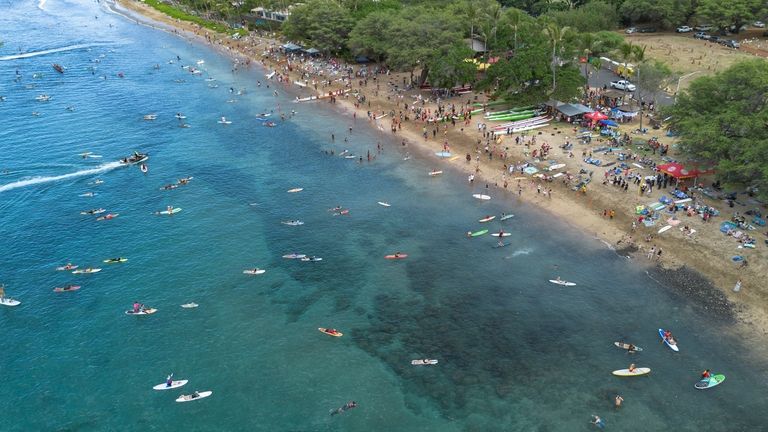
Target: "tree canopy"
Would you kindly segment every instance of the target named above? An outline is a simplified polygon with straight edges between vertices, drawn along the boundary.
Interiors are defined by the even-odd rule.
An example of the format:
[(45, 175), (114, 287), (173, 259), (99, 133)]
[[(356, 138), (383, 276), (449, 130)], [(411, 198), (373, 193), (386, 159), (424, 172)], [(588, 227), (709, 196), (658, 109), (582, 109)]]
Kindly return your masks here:
[(755, 59), (736, 64), (724, 71), (713, 76), (699, 78), (692, 82), (688, 90), (681, 94), (676, 104), (665, 109), (665, 115), (672, 116), (670, 126), (680, 134), (680, 149), (689, 157), (704, 162), (713, 162), (717, 164), (717, 177), (727, 185), (759, 188), (759, 194), (764, 198), (768, 198), (768, 63), (761, 59)]
[(333, 0), (311, 0), (307, 3), (299, 5), (292, 9), (291, 16), (284, 24), (282, 29), (285, 36), (291, 39), (305, 42), (326, 53), (338, 53), (346, 47), (347, 37), (352, 29), (354, 24), (348, 9), (342, 7)]

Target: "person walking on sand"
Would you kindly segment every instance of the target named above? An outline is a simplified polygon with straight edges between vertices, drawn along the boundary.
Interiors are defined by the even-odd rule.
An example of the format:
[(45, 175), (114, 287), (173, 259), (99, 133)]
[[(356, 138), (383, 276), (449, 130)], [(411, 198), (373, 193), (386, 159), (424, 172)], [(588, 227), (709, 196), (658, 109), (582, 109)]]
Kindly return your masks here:
[(739, 292), (741, 288), (742, 284), (742, 283), (741, 279), (738, 279), (733, 289), (734, 292)]
[(647, 259), (651, 260), (655, 254), (656, 249), (655, 244), (649, 251), (647, 255)]

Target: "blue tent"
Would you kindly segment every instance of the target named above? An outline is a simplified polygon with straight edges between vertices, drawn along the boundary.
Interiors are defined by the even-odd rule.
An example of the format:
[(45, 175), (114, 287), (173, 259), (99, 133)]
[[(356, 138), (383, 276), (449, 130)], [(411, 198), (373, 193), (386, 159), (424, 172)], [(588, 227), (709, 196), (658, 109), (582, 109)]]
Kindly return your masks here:
[(608, 120), (606, 119), (604, 120), (600, 120), (599, 123), (606, 126), (614, 127), (618, 127), (618, 123), (612, 120)]

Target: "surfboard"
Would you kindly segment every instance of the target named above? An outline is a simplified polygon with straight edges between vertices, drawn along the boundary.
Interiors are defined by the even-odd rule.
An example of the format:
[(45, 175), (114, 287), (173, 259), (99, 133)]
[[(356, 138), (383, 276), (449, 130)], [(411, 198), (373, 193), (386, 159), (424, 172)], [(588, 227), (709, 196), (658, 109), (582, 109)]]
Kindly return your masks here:
[(53, 289), (53, 291), (59, 293), (73, 291), (79, 290), (82, 286), (69, 286), (65, 287), (57, 287)]
[(102, 216), (96, 218), (96, 221), (110, 220), (115, 218), (119, 216), (119, 213), (109, 213), (109, 214)]
[(436, 152), (435, 154), (439, 157), (443, 158), (447, 158), (452, 156), (452, 153), (447, 151), (442, 151), (440, 152)]
[(671, 349), (676, 352), (679, 352), (679, 348), (677, 345), (676, 341), (672, 344), (665, 338), (664, 337), (664, 330), (660, 328), (661, 329), (658, 329), (659, 334), (665, 344)]
[(552, 283), (565, 286), (575, 286), (576, 284), (572, 282), (565, 281), (559, 280), (548, 280)]
[(157, 312), (157, 309), (153, 308), (147, 308), (149, 309), (140, 310), (139, 312), (135, 312), (132, 310), (126, 310), (125, 313), (127, 315), (149, 315), (153, 314)]
[(117, 258), (107, 259), (103, 260), (104, 263), (121, 263), (126, 262), (129, 260), (127, 258), (119, 257), (121, 258)]
[(199, 305), (197, 303), (192, 302), (180, 305), (183, 308), (197, 308)]
[(65, 271), (74, 270), (78, 268), (80, 266), (76, 265), (71, 265), (69, 266), (61, 266), (56, 268), (57, 271)]
[(324, 328), (320, 327), (318, 330), (323, 333), (327, 335), (335, 337), (339, 337), (343, 336), (343, 333), (337, 330), (333, 329)]
[(0, 304), (11, 307), (16, 306), (17, 306), (22, 303), (21, 302), (17, 300), (3, 297), (4, 298), (0, 298)]
[(408, 257), (408, 256), (409, 255), (400, 253), (401, 254), (395, 254), (385, 255), (384, 259), (390, 259), (395, 260), (400, 259), (404, 259)]
[(170, 211), (167, 210), (155, 212), (157, 213), (155, 214), (162, 215), (170, 215), (175, 214), (183, 210), (180, 208), (174, 208)]
[(490, 196), (482, 194), (473, 194), (472, 196), (477, 199), (482, 200), (490, 200), (491, 198)]
[(506, 237), (511, 236), (511, 233), (507, 233), (506, 232), (502, 233), (492, 233), (491, 235), (495, 237)]
[(438, 360), (434, 359), (415, 359), (417, 360), (412, 360), (411, 363), (413, 365), (433, 365), (438, 364)]
[(306, 255), (304, 254), (297, 254), (293, 253), (291, 254), (287, 254), (282, 256), (283, 258), (288, 259), (300, 259), (306, 257)]
[(491, 221), (495, 219), (497, 217), (495, 216), (486, 216), (486, 217), (479, 220), (478, 222), (483, 223)]
[(85, 268), (87, 269), (78, 269), (71, 272), (74, 274), (84, 274), (97, 273), (101, 271), (103, 269), (99, 268), (93, 268), (89, 269)]
[(658, 234), (664, 233), (665, 232), (672, 228), (672, 226), (671, 225), (667, 225), (658, 230)]
[(504, 221), (509, 219), (515, 216), (512, 214), (508, 214), (503, 216), (498, 220), (500, 221)]
[(388, 204), (390, 203), (384, 202), (379, 201), (378, 204), (385, 207), (389, 207), (392, 205)]
[(489, 231), (488, 229), (485, 229), (474, 232), (473, 232), (469, 235), (472, 237), (477, 237), (488, 233)]
[(178, 388), (183, 386), (188, 383), (188, 380), (175, 380), (177, 381), (172, 381), (171, 386), (167, 385), (167, 383), (163, 383), (153, 386), (154, 391), (155, 390), (166, 390)]
[(303, 191), (303, 188), (292, 188), (294, 189), (290, 189), (286, 192), (291, 193), (295, 193)]
[(437, 170), (439, 171), (432, 171), (427, 174), (430, 176), (436, 176), (441, 174), (444, 172), (441, 170)]
[(266, 270), (262, 269), (255, 270), (251, 269), (247, 270), (244, 270), (243, 273), (246, 274), (253, 275), (257, 275), (264, 274)]
[(201, 392), (198, 392), (198, 396), (194, 397), (192, 396), (194, 395), (183, 395), (177, 398), (175, 402), (187, 402), (202, 399), (211, 396), (212, 392), (213, 391), (205, 391)]
[(622, 369), (613, 371), (612, 374), (616, 376), (627, 377), (640, 376), (648, 374), (651, 372), (651, 368), (642, 367), (636, 368), (630, 372), (629, 369)]
[(696, 389), (707, 389), (718, 385), (722, 383), (725, 379), (725, 375), (719, 374), (701, 380), (696, 383), (695, 386)]
[[(617, 342), (619, 341), (613, 343), (617, 347), (627, 350), (629, 350), (630, 344), (622, 342)], [(638, 352), (642, 351), (642, 348), (635, 346), (634, 351)]]

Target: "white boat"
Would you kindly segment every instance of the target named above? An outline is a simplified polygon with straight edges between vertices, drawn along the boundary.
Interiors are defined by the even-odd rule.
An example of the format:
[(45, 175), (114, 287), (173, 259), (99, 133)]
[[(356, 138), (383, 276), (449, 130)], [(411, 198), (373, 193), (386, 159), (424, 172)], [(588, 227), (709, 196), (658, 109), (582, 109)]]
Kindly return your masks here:
[(11, 307), (19, 305), (21, 302), (17, 300), (7, 297), (5, 297), (4, 285), (0, 285), (0, 304), (3, 305)]
[(226, 119), (226, 117), (222, 116), (220, 120), (216, 123), (227, 125), (228, 125), (232, 123), (232, 121)]

